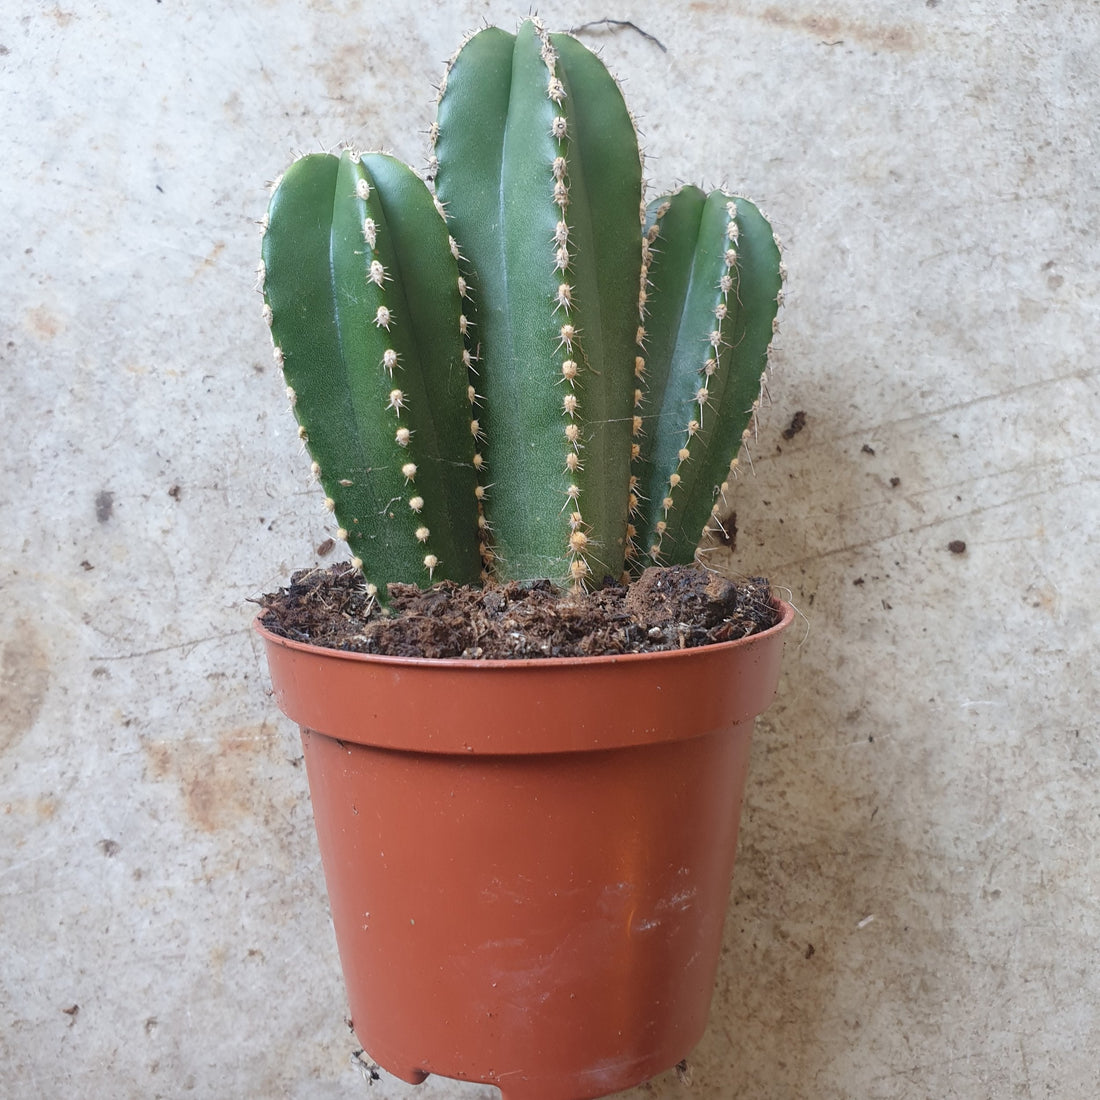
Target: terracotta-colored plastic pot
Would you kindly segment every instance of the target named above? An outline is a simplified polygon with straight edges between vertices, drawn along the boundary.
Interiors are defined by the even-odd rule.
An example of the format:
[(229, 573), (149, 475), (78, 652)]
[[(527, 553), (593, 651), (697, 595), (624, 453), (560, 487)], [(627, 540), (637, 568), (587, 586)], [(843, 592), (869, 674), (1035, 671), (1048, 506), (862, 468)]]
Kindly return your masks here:
[(266, 644), (276, 702), (300, 726), (316, 825), (355, 1032), (369, 1055), (390, 1073), (415, 1084), (431, 1073), (496, 1085), (506, 1100), (588, 1100), (635, 1085), (684, 1059), (704, 1032), (720, 949), (754, 717), (770, 704), (778, 682), (782, 636), (794, 613), (785, 603), (777, 627), (740, 641), (660, 654), (523, 661), (412, 660), (351, 654), (290, 642), (257, 627)]

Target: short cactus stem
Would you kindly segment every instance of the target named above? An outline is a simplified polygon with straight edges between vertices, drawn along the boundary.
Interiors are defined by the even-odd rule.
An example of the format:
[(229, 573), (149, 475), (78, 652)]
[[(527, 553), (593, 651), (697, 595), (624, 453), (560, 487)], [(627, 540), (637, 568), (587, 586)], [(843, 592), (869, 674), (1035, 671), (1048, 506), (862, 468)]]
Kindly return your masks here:
[(779, 254), (770, 226), (751, 202), (716, 191), (708, 195), (693, 186), (651, 202), (644, 236), (652, 250), (649, 269), (646, 414), (654, 426), (651, 440), (645, 438), (635, 465), (643, 501), (636, 524), (652, 561), (668, 564), (692, 561), (702, 530), (710, 526), (717, 493), (757, 406), (782, 285)]
[(383, 599), (389, 581), (406, 580), (424, 568), (426, 544), (432, 550), (431, 574), (469, 582), (478, 576), (472, 439), (464, 443), (460, 402), (467, 389), (460, 334), (457, 264), (450, 255), (447, 231), (424, 184), (399, 162), (376, 154), (359, 159), (347, 151), (340, 156), (310, 155), (290, 166), (272, 195), (263, 245), (265, 311), (302, 435), (342, 535)]

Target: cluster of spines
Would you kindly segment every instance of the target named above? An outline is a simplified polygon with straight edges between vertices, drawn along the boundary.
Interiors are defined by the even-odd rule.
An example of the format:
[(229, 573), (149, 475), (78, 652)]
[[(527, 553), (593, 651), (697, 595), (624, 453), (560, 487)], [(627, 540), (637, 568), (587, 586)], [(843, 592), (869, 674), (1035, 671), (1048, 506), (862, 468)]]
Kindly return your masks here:
[[(748, 423), (742, 432), (730, 461), (727, 476), (715, 490), (715, 501), (700, 534), (703, 541), (715, 534), (724, 538), (728, 535), (722, 519), (730, 514), (730, 505), (726, 495), (731, 491), (730, 481), (739, 475), (742, 452), (747, 456), (751, 467), (751, 453), (747, 445), (758, 436), (759, 412), (767, 394), (767, 366), (760, 378), (759, 391), (752, 404)], [(731, 249), (727, 251), (727, 258), (737, 262), (738, 229), (735, 220), (737, 211), (735, 199), (731, 199), (727, 207), (731, 220)], [(785, 265), (781, 259), (778, 264), (779, 287), (775, 300), (777, 311), (783, 304), (787, 274)], [(771, 318), (771, 337), (765, 353), (765, 363), (770, 362), (774, 339), (778, 335), (780, 323), (778, 313)], [(772, 230), (771, 237), (777, 255), (782, 255), (782, 247), (778, 238)], [(713, 548), (704, 546), (698, 552), (702, 554)]]
[(583, 472), (584, 425), (581, 416), (581, 398), (583, 394), (583, 356), (580, 349), (580, 333), (575, 323), (574, 287), (570, 284), (572, 261), (570, 251), (569, 192), (569, 122), (565, 104), (566, 90), (556, 70), (557, 54), (549, 37), (540, 23), (534, 20), (541, 44), (540, 56), (546, 69), (546, 96), (553, 106), (551, 130), (555, 154), (550, 165), (548, 183), (557, 216), (551, 247), (554, 273), (559, 281), (551, 305), (551, 314), (560, 321), (557, 349), (560, 375), (555, 381), (564, 384), (560, 410), (563, 418), (563, 472), (566, 482), (562, 512), (568, 512), (568, 531), (566, 553), (570, 580), (575, 587), (583, 587), (591, 572), (588, 557), (590, 529), (583, 516), (579, 473)]
[(642, 452), (642, 438), (645, 433), (646, 373), (646, 321), (649, 290), (649, 271), (652, 255), (652, 249), (657, 233), (646, 229), (647, 207), (643, 196), (639, 206), (639, 218), (642, 237), (641, 262), (638, 297), (638, 325), (636, 333), (636, 354), (634, 362), (634, 382), (631, 445), (631, 471), (628, 488), (627, 526), (625, 537), (624, 580), (639, 559), (638, 531), (634, 521), (639, 518), (641, 509), (641, 481), (638, 473)]

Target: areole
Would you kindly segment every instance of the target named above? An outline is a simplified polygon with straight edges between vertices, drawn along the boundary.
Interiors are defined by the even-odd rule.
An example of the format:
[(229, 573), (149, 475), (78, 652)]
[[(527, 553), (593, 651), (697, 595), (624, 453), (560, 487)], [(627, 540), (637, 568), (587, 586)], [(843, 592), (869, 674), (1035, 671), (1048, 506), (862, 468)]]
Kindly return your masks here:
[(778, 682), (783, 636), (794, 610), (782, 603), (780, 623), (766, 632), (733, 642), (655, 654), (527, 661), (413, 660), (347, 653), (290, 642), (261, 628), (278, 706), (299, 724), (327, 887), (355, 1031), (370, 1056), (392, 1074), (414, 1083), (431, 1073), (498, 1086), (505, 1100), (589, 1100), (638, 1084), (686, 1057), (705, 1029), (721, 943), (754, 717), (770, 704)]

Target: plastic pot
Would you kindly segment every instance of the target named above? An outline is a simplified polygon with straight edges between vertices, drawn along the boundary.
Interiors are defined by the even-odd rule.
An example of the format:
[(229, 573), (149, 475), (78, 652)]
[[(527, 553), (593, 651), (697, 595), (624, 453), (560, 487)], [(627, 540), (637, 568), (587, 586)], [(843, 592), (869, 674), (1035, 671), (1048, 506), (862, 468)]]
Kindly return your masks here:
[(522, 661), (413, 660), (352, 654), (294, 643), (256, 627), (265, 642), (276, 700), (284, 713), (299, 724), (321, 855), (355, 1032), (365, 1049), (386, 1071), (415, 1084), (431, 1073), (499, 1086), (505, 1100), (588, 1100), (635, 1085), (685, 1058), (704, 1032), (721, 944), (754, 718), (770, 704), (778, 682), (782, 638), (794, 612), (785, 604), (777, 627), (740, 641), (658, 654)]

